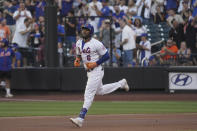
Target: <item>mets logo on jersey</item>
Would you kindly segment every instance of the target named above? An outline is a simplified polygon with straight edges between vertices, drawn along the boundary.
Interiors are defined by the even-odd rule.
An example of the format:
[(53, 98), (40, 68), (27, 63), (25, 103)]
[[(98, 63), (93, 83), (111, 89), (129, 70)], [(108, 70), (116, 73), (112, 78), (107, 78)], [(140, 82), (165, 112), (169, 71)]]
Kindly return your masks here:
[(80, 54), (83, 53), (90, 53), (91, 52), (90, 47), (87, 48), (82, 50), (82, 53), (81, 51), (79, 47), (78, 46), (78, 50)]
[(1, 52), (0, 54), (1, 58), (3, 56), (11, 56), (11, 52), (5, 52), (7, 53)]

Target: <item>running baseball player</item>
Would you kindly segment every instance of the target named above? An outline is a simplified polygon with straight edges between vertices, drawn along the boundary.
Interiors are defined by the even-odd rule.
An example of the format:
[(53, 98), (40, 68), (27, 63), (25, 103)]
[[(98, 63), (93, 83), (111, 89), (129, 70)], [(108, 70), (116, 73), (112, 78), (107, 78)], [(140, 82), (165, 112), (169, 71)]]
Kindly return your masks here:
[(11, 58), (14, 56), (14, 53), (12, 49), (8, 47), (9, 42), (8, 41), (8, 40), (4, 38), (4, 40), (3, 38), (0, 42), (0, 81), (5, 81), (5, 87), (6, 93), (5, 97), (13, 97), (13, 96), (10, 91), (10, 83), (11, 73), (11, 69), (14, 64), (12, 63), (14, 63), (14, 59)]
[(85, 116), (88, 110), (92, 104), (95, 95), (103, 95), (108, 94), (120, 88), (120, 89), (124, 89), (129, 92), (129, 87), (125, 78), (117, 82), (109, 84), (103, 85), (102, 83), (102, 79), (104, 75), (104, 71), (102, 65), (100, 65), (109, 59), (109, 54), (107, 50), (101, 42), (93, 38), (92, 37), (94, 33), (94, 29), (92, 25), (88, 24), (86, 24), (81, 28), (82, 38), (83, 39), (78, 40), (76, 44), (76, 52), (77, 56), (75, 61), (74, 62), (74, 66), (76, 67), (80, 66), (80, 62), (82, 59), (85, 68), (87, 71), (87, 75), (88, 79), (85, 91), (84, 98), (84, 103), (82, 108), (78, 117), (74, 118), (70, 118), (71, 122), (77, 126), (81, 128), (85, 118)]

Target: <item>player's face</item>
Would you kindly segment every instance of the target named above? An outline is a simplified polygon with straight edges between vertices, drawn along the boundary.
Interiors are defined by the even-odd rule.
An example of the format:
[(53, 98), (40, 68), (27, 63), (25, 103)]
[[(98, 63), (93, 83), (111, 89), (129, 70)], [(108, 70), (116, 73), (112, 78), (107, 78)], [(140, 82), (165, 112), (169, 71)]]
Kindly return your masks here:
[(83, 39), (84, 38), (88, 38), (90, 35), (90, 30), (83, 28), (81, 31)]

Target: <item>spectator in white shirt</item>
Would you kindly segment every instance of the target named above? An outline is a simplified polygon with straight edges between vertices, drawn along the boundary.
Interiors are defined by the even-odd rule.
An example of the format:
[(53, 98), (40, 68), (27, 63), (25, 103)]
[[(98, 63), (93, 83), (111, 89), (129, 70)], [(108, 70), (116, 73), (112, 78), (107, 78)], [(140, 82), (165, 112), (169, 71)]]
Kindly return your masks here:
[(137, 8), (135, 4), (134, 0), (129, 0), (127, 12), (126, 11), (127, 15), (131, 16), (130, 17), (138, 15), (137, 14)]
[(27, 41), (29, 34), (33, 29), (33, 27), (31, 25), (31, 20), (27, 18), (24, 20), (24, 23), (20, 23), (16, 28), (16, 29), (13, 39), (12, 43), (18, 43), (16, 44), (20, 45), (18, 46), (23, 48), (28, 47), (27, 42)]
[[(102, 7), (103, 9), (102, 3), (97, 0), (92, 0), (92, 2), (91, 2), (87, 5), (88, 7), (88, 15), (91, 16), (98, 16), (100, 11), (101, 11)], [(89, 22), (94, 28), (95, 35), (96, 33), (98, 36), (99, 29), (98, 28), (99, 18), (93, 18), (89, 20)]]
[(151, 55), (151, 44), (147, 39), (147, 34), (145, 33), (141, 35), (141, 40), (139, 45), (137, 46), (140, 51), (139, 58), (141, 64), (145, 58), (146, 59), (148, 60)]
[(13, 17), (16, 21), (16, 29), (18, 25), (23, 24), (25, 19), (27, 18), (31, 19), (32, 17), (30, 11), (26, 10), (25, 5), (23, 2), (21, 2), (17, 11), (14, 12)]
[(137, 8), (138, 6), (138, 10), (137, 15), (143, 17), (145, 19), (150, 19), (150, 15), (151, 7), (152, 0), (137, 0), (136, 3)]
[(136, 47), (136, 43), (135, 42), (136, 36), (134, 31), (133, 31), (131, 27), (130, 27), (126, 24), (126, 20), (124, 19), (120, 19), (119, 24), (120, 22), (120, 26), (122, 29), (122, 41), (120, 45), (124, 46), (123, 47), (123, 53), (124, 51), (123, 60), (123, 66), (126, 67), (130, 67), (128, 66), (132, 63), (133, 59), (133, 51)]
[(128, 8), (125, 4), (125, 0), (121, 0), (120, 2), (119, 9), (120, 7), (120, 11), (123, 11), (126, 15)]

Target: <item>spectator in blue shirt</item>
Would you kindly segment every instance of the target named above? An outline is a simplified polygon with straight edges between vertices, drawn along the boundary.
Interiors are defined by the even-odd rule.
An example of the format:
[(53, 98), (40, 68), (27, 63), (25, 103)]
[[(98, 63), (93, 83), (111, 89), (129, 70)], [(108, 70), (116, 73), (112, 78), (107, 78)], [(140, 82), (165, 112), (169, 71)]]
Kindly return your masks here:
[(117, 48), (114, 46), (113, 47), (112, 60), (112, 66), (115, 67), (119, 67), (121, 63), (120, 64), (121, 60), (121, 50)]
[(7, 39), (2, 39), (0, 42), (0, 81), (5, 81), (6, 85), (5, 88), (6, 86), (5, 90), (6, 88), (6, 96), (4, 97), (13, 97), (13, 96), (10, 92), (10, 86), (11, 72), (11, 68), (15, 66), (13, 66), (14, 61), (12, 61), (12, 57), (14, 56), (14, 53), (12, 49), (8, 47), (9, 41), (8, 43)]
[(123, 19), (123, 16), (125, 16), (125, 14), (122, 10), (121, 12), (119, 6), (116, 5), (114, 8), (115, 9), (115, 13), (112, 14), (113, 21), (115, 22), (115, 26), (118, 27), (120, 27), (119, 22), (120, 19)]
[(13, 16), (14, 12), (18, 9), (14, 6), (13, 5), (11, 1), (11, 0), (7, 0), (6, 2), (5, 0), (5, 6), (6, 6), (4, 10), (5, 19), (6, 19), (8, 27), (9, 26), (11, 33), (11, 39), (13, 37), (15, 30), (16, 27), (15, 26), (16, 22), (13, 18)]
[(62, 17), (67, 16), (68, 12), (72, 9), (73, 1), (74, 0), (62, 0), (61, 7), (61, 15)]
[(167, 0), (166, 6), (166, 10), (173, 9), (177, 9), (177, 0)]
[(40, 16), (44, 16), (44, 7), (46, 6), (46, 2), (43, 0), (40, 0), (36, 3), (35, 14), (37, 20)]
[[(110, 16), (110, 12), (111, 12), (108, 5), (108, 0), (102, 0), (102, 4), (103, 8), (102, 8), (100, 12), (99, 10), (99, 16)], [(99, 19), (98, 28), (100, 28), (101, 27), (103, 19), (104, 21), (105, 19), (106, 18), (101, 18)]]
[(192, 17), (193, 16), (194, 18), (197, 14), (197, 1), (196, 0), (192, 0), (192, 4), (191, 5), (193, 9)]

